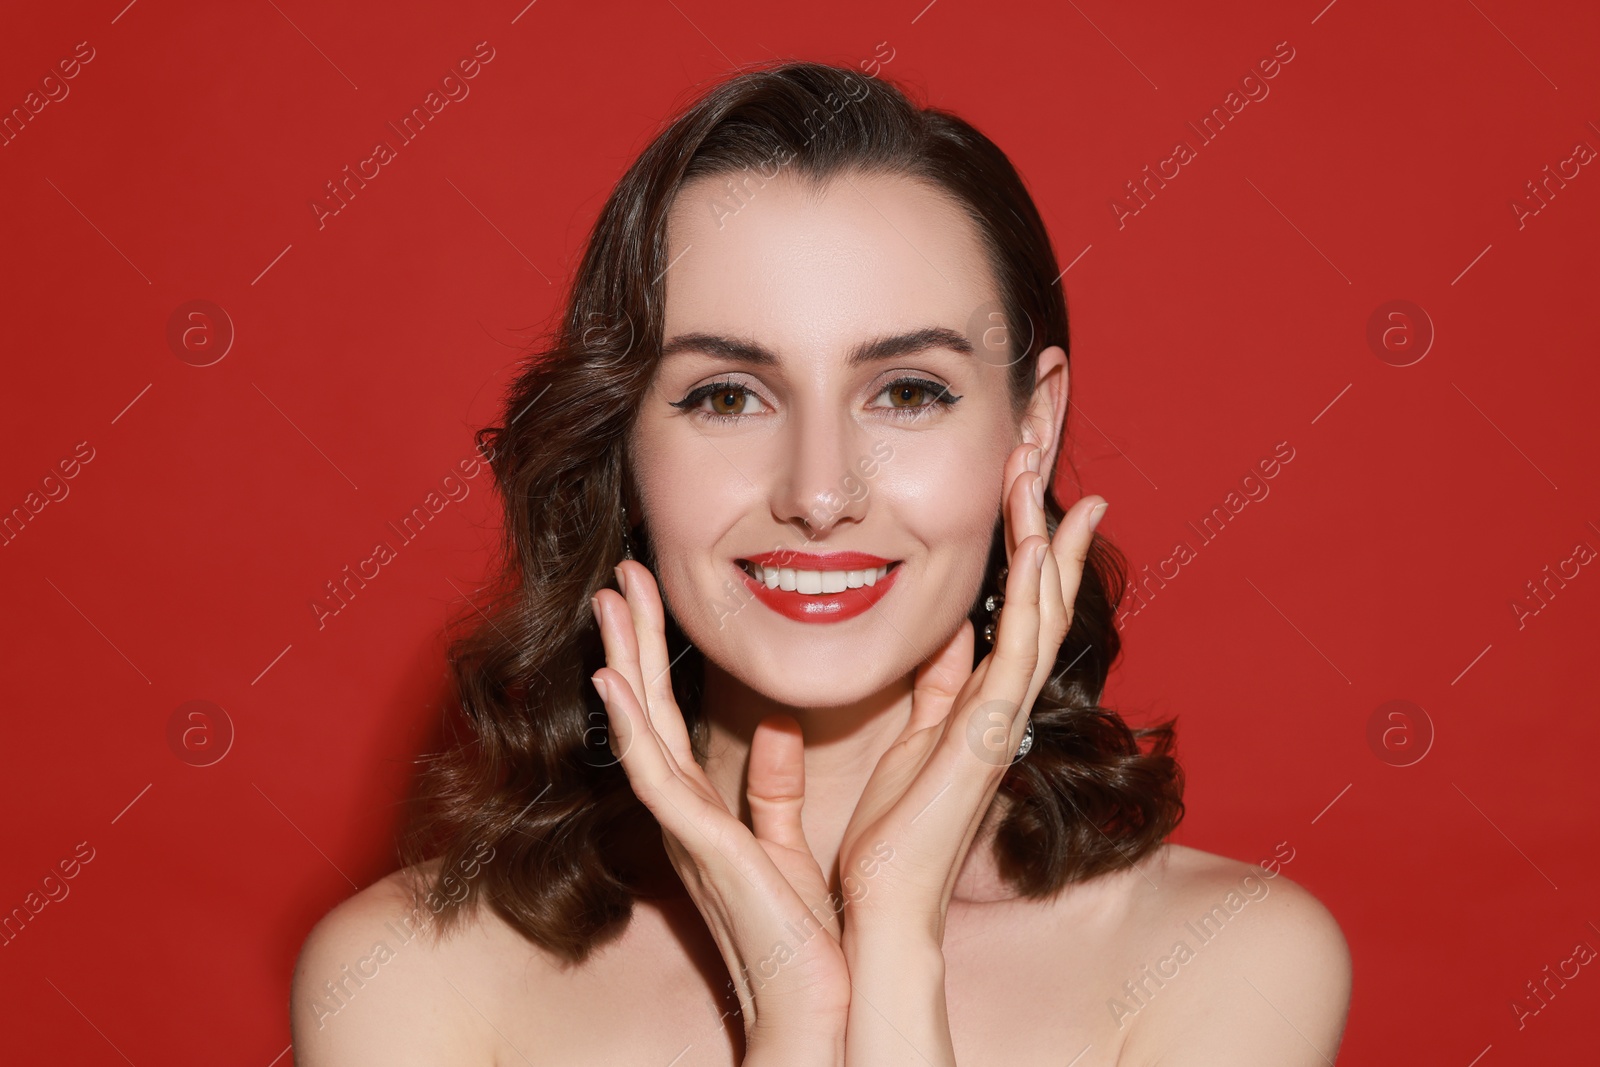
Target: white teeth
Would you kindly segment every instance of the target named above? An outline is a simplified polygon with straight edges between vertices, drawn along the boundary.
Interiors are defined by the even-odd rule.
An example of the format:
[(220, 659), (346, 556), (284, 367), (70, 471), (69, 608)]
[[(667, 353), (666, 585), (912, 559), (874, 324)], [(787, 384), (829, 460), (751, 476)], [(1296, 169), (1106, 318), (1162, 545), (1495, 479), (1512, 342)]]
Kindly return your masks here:
[(889, 565), (864, 570), (844, 570), (822, 571), (767, 567), (746, 562), (745, 567), (757, 581), (761, 581), (770, 589), (778, 588), (812, 595), (843, 592), (847, 589), (874, 585), (888, 574)]

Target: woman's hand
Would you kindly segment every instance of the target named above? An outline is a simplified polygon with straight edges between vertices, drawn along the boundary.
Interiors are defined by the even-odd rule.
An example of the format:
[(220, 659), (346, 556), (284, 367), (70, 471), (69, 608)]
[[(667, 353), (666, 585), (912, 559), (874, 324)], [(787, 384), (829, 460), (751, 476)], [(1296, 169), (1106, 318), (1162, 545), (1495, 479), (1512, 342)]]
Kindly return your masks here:
[(844, 1020), (850, 1000), (848, 972), (840, 945), (840, 927), (826, 880), (805, 839), (800, 819), (804, 790), (803, 740), (798, 722), (790, 716), (770, 716), (757, 726), (752, 740), (747, 789), (753, 824), (747, 828), (717, 792), (694, 757), (683, 716), (673, 696), (664, 630), (664, 610), (653, 575), (641, 562), (626, 559), (616, 570), (626, 597), (607, 588), (593, 598), (608, 663), (592, 677), (609, 713), (612, 752), (618, 756), (635, 792), (661, 825), (666, 852), (704, 919), (726, 963), (742, 1005), (747, 1042), (746, 1062), (836, 1062), (842, 1049)]
[[(994, 649), (973, 669), (973, 626), (965, 621), (947, 643), (923, 664), (915, 676), (911, 715), (900, 737), (881, 758), (846, 829), (840, 856), (840, 874), (872, 870), (859, 894), (846, 894), (846, 921), (914, 923), (938, 943), (951, 893), (966, 853), (1026, 729), (1029, 710), (1052, 673), (1059, 650), (1072, 621), (1074, 603), (1093, 532), (1088, 519), (1104, 498), (1085, 496), (1062, 519), (1051, 543), (1040, 497), (1044, 487), (1036, 445), (1022, 445), (1012, 453), (1005, 468), (1005, 526), (1009, 571)], [(894, 853), (890, 863), (873, 860), (872, 843), (887, 843)]]
[(846, 889), (843, 943), (854, 991), (848, 1026), (847, 1061), (854, 1063), (953, 1063), (943, 992), (942, 940), (948, 904), (966, 855), (1025, 731), (1031, 706), (1050, 677), (1073, 615), (1073, 607), (1093, 534), (1092, 513), (1107, 504), (1099, 496), (1084, 497), (1063, 517), (1051, 541), (1043, 507), (1039, 449), (1025, 444), (1012, 452), (1003, 474), (1008, 572), (995, 648), (973, 669), (974, 632), (968, 621), (916, 672), (911, 714), (902, 734), (880, 759), (844, 833), (839, 870)]

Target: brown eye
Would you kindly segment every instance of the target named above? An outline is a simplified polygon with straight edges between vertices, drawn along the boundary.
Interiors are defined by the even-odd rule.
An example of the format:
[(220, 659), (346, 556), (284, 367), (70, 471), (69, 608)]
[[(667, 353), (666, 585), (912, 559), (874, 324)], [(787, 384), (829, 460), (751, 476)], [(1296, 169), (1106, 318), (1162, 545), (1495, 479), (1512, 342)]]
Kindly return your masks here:
[(923, 406), (928, 389), (923, 385), (910, 381), (904, 381), (893, 385), (887, 390), (892, 400), (892, 406), (915, 407)]
[(749, 388), (731, 381), (720, 381), (701, 386), (679, 401), (672, 402), (673, 406), (691, 414), (698, 419), (730, 423), (759, 413), (762, 407), (759, 396)]
[(938, 412), (949, 410), (961, 397), (952, 394), (947, 387), (935, 381), (923, 378), (905, 377), (891, 382), (878, 394), (879, 398), (887, 396), (891, 402), (886, 407), (895, 413), (893, 417), (900, 419), (918, 419), (931, 416)]
[(729, 388), (725, 388), (709, 396), (712, 413), (722, 415), (734, 415), (739, 414), (746, 394), (744, 390)]

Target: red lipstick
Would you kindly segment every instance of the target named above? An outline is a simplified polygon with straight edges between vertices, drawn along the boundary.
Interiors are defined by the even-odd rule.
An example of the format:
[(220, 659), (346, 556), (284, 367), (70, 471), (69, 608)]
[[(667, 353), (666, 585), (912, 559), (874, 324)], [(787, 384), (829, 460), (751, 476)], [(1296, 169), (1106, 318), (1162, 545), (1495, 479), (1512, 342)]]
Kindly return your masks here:
[(888, 565), (896, 561), (861, 552), (851, 551), (819, 554), (790, 550), (777, 550), (743, 558), (753, 563), (769, 567), (824, 571), (835, 570), (859, 570), (874, 569)]
[[(734, 563), (744, 584), (756, 599), (779, 614), (794, 621), (813, 623), (829, 623), (843, 621), (865, 613), (887, 593), (896, 580), (900, 566), (891, 566), (886, 575), (875, 583), (834, 593), (809, 594), (769, 587), (755, 579), (739, 564)], [(778, 550), (745, 557), (749, 562), (768, 567), (818, 571), (841, 571), (874, 569), (899, 562), (860, 552), (843, 552), (820, 554), (787, 550)]]

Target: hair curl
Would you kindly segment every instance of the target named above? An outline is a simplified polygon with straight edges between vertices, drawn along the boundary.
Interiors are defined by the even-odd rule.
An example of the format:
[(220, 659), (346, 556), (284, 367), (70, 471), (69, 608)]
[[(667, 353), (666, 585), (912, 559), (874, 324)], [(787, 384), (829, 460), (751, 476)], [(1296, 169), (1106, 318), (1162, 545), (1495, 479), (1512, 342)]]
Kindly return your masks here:
[[(502, 558), (487, 606), (464, 610), (448, 652), (456, 698), (444, 751), (426, 759), (399, 850), (415, 895), (431, 894), (444, 931), (480, 900), (532, 942), (568, 961), (582, 962), (606, 931), (629, 917), (641, 887), (627, 856), (655, 827), (605, 743), (606, 712), (587, 679), (606, 662), (590, 602), (623, 554), (627, 432), (653, 377), (661, 340), (667, 219), (682, 186), (709, 175), (749, 184), (783, 168), (817, 185), (845, 173), (897, 174), (923, 180), (950, 197), (977, 224), (998, 287), (1003, 321), (1028, 327), (1010, 370), (1012, 408), (1020, 418), (1032, 393), (1039, 351), (1055, 343), (1069, 349), (1067, 311), (1049, 235), (1022, 181), (1000, 149), (967, 122), (941, 109), (916, 107), (899, 88), (848, 69), (807, 61), (742, 71), (712, 88), (664, 127), (621, 178), (595, 223), (552, 344), (528, 358), (506, 398), (502, 422), (477, 433), (505, 508)], [(1006, 804), (993, 841), (1000, 872), (1024, 897), (1043, 898), (1074, 882), (1133, 865), (1161, 843), (1183, 818), (1183, 773), (1173, 752), (1175, 720), (1136, 730), (1098, 702), (1121, 645), (1114, 621), (1128, 572), (1121, 551), (1097, 534), (1092, 541), (1057, 670), (1031, 709), (1036, 738), (1029, 756), (1007, 770), (996, 799)], [(703, 660), (668, 614), (667, 637), (673, 687), (701, 759), (706, 738), (700, 700)], [(1005, 559), (1003, 527), (998, 521), (989, 559), (989, 588)], [(641, 526), (630, 535), (640, 560), (654, 569), (647, 533)], [(469, 880), (455, 874), (487, 845), (494, 851)], [(1052, 534), (1066, 509), (1046, 493), (1047, 525)], [(978, 633), (987, 619), (980, 594), (969, 615)]]

